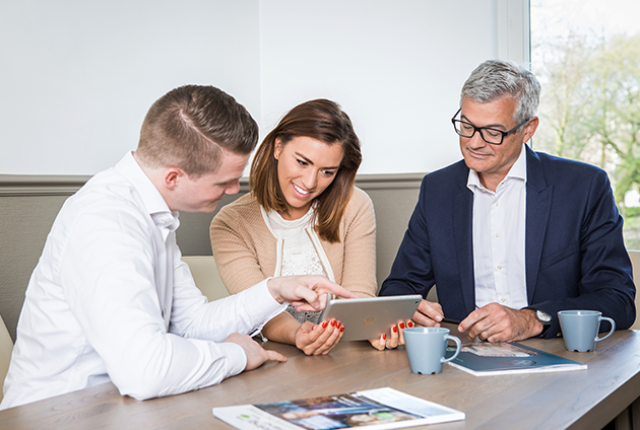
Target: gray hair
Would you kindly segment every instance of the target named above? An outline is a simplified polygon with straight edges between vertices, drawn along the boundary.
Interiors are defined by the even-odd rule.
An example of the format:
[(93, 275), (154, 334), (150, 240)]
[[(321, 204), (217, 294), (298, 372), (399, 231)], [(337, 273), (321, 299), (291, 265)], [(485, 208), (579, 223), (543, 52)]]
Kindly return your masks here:
[(518, 124), (535, 116), (539, 101), (540, 85), (536, 77), (527, 69), (512, 62), (497, 60), (488, 60), (477, 67), (471, 74), (465, 83), (461, 91), (460, 105), (465, 97), (480, 103), (490, 102), (507, 95), (512, 97), (517, 103), (514, 115), (514, 121)]

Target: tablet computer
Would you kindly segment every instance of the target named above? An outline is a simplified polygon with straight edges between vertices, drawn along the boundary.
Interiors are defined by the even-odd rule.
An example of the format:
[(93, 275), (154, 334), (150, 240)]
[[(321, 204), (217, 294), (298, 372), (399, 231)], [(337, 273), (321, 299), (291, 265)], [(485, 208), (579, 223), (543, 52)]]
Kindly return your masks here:
[(422, 295), (404, 295), (402, 296), (389, 296), (370, 298), (344, 299), (336, 299), (330, 300), (322, 314), (319, 321), (335, 319), (341, 322), (346, 327), (341, 341), (368, 340), (378, 338), (384, 333), (388, 333), (391, 327), (401, 321), (406, 321), (411, 319), (419, 304), (422, 299)]

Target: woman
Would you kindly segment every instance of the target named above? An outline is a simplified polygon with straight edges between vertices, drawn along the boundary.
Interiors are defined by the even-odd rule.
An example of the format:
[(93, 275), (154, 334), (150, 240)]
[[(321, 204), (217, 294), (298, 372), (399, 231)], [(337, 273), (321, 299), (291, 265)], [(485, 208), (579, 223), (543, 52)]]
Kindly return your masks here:
[[(222, 208), (211, 224), (210, 233), (213, 252), (222, 279), (230, 293), (237, 293), (268, 277), (307, 274), (321, 274), (362, 297), (374, 297), (377, 287), (375, 275), (375, 217), (372, 202), (366, 193), (354, 187), (355, 176), (361, 161), (360, 143), (349, 118), (333, 101), (319, 99), (306, 102), (293, 108), (267, 136), (257, 151), (251, 167), (249, 194)], [(318, 313), (298, 313), (292, 307), (273, 319), (262, 328), (263, 335), (271, 340), (295, 345), (308, 355), (327, 354), (343, 336), (344, 328), (339, 321), (318, 322)]]

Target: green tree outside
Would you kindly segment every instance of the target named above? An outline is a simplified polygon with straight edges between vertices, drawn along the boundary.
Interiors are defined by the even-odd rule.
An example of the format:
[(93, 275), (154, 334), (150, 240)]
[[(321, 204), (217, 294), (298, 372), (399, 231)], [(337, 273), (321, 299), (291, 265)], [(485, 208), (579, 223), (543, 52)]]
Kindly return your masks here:
[(628, 249), (640, 249), (640, 201), (637, 196), (640, 191), (640, 36), (618, 36), (596, 40), (583, 35), (570, 34), (565, 38), (533, 47), (544, 53), (533, 72), (540, 78), (543, 87), (539, 112), (541, 123), (533, 141), (534, 147), (538, 150), (598, 165), (607, 171), (612, 182), (616, 202), (625, 222), (624, 235)]

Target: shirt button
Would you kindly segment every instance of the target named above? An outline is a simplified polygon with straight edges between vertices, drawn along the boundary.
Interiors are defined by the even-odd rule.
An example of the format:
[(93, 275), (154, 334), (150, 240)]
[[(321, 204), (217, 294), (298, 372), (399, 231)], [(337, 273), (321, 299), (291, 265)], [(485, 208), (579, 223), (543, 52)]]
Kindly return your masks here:
[(499, 201), (494, 204), (496, 205), (494, 206), (499, 207), (500, 203)]
[(501, 303), (505, 303), (506, 302), (506, 298), (501, 298), (500, 301)]
[(496, 238), (499, 238), (500, 236), (499, 232), (498, 234), (497, 232), (495, 235)]
[(501, 270), (502, 268), (501, 264), (500, 266), (499, 264), (497, 267), (497, 270)]

